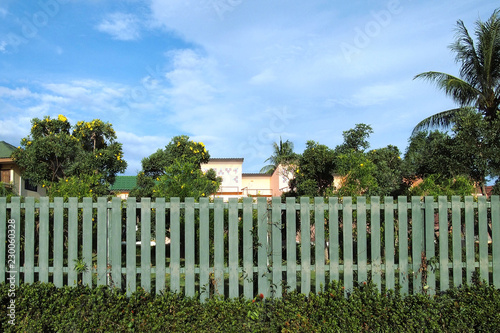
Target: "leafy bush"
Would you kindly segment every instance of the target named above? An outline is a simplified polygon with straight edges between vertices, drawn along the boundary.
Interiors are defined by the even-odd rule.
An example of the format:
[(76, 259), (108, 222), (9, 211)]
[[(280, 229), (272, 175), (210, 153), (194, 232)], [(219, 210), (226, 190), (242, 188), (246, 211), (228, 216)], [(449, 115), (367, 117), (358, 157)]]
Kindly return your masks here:
[(496, 331), (500, 325), (500, 291), (491, 286), (479, 283), (452, 289), (436, 296), (420, 295), (403, 296), (396, 292), (380, 293), (372, 283), (359, 285), (350, 292), (334, 282), (318, 294), (305, 295), (294, 292), (286, 294), (282, 298), (264, 299), (263, 295), (258, 295), (253, 300), (213, 297), (204, 303), (195, 298), (191, 298), (167, 292), (158, 296), (139, 290), (130, 296), (108, 287), (89, 288), (82, 286), (57, 288), (51, 284), (36, 283), (29, 285), (21, 285), (16, 290), (15, 326), (8, 323), (10, 319), (7, 315), (7, 307), (10, 303), (9, 285), (0, 284), (0, 330), (8, 332), (24, 331), (35, 332), (91, 331), (150, 332), (159, 331), (180, 332), (277, 332), (362, 331), (444, 331)]

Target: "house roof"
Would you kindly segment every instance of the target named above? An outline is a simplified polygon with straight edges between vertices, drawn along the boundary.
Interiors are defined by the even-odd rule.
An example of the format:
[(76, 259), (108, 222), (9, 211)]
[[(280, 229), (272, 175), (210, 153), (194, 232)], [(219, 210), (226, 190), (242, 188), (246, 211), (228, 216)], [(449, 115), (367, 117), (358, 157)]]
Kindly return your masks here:
[(0, 158), (10, 158), (12, 153), (12, 152), (16, 150), (16, 147), (4, 141), (0, 141)]
[(271, 174), (263, 173), (242, 173), (242, 177), (266, 177), (270, 178), (272, 176)]
[(115, 182), (110, 186), (110, 190), (113, 191), (129, 191), (133, 189), (137, 184), (137, 177), (135, 176), (116, 176), (115, 178)]
[(210, 158), (209, 162), (243, 162), (244, 160), (244, 158)]

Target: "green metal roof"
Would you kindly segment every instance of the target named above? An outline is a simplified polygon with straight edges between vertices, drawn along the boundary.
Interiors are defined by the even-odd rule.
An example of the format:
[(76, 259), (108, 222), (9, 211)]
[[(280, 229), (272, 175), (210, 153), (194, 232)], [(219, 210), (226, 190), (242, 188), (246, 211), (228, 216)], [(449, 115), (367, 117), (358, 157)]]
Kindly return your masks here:
[(16, 147), (4, 141), (0, 141), (0, 158), (10, 158), (12, 153), (12, 152), (16, 150)]
[(116, 176), (115, 178), (115, 182), (110, 186), (110, 190), (113, 191), (129, 191), (133, 189), (137, 184), (137, 177), (135, 176)]

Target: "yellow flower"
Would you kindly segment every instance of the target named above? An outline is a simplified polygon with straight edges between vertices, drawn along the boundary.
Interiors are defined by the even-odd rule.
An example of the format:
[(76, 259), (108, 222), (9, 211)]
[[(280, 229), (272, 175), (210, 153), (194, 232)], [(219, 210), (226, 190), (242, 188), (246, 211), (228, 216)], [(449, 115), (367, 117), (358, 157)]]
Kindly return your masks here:
[(92, 190), (91, 188), (89, 192), (92, 192)]
[(203, 193), (200, 195), (204, 197), (205, 195), (205, 193)]
[(362, 167), (365, 165), (362, 163), (359, 165)]
[(67, 121), (67, 118), (61, 114), (58, 115), (58, 120), (65, 122)]
[(68, 179), (64, 180), (67, 182), (68, 182)]
[(156, 180), (159, 181), (159, 177), (157, 177)]

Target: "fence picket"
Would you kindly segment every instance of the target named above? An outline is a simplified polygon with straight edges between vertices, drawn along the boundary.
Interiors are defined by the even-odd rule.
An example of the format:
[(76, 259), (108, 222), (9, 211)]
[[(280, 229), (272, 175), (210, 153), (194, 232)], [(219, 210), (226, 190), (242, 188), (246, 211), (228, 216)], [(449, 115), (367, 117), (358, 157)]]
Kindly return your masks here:
[(440, 287), (440, 291), (444, 291), (448, 290), (449, 286), (449, 266), (448, 262), (449, 242), (449, 233), (448, 210), (448, 206), (447, 197), (441, 195), (438, 199), (439, 228), (439, 265)]
[(478, 230), (479, 252), (479, 262), (480, 278), (488, 283), (489, 283), (488, 260), (488, 227), (487, 212), (486, 199), (483, 195), (478, 198)]
[(21, 255), (20, 250), (21, 228), (21, 202), (20, 197), (12, 197), (11, 202), (12, 202), (11, 217), (14, 221), (15, 229), (14, 227), (15, 233), (15, 245), (14, 243), (15, 251), (15, 255), (14, 253), (15, 260), (13, 269), (9, 266), (10, 271), (15, 271), (15, 285), (19, 287), (20, 281), (20, 261)]
[(108, 266), (107, 268), (108, 258), (108, 218), (107, 203), (106, 198), (99, 197), (97, 203), (97, 286), (106, 285), (108, 284), (107, 274)]
[(254, 268), (253, 259), (253, 254), (254, 248), (253, 239), (255, 230), (254, 227), (252, 212), (253, 210), (252, 203), (253, 199), (249, 197), (243, 198), (243, 228), (242, 232), (243, 244), (243, 265), (244, 279), (243, 284), (244, 294), (245, 298), (249, 299), (254, 296), (253, 283), (254, 275), (253, 266)]
[(500, 288), (500, 225), (500, 197), (497, 195), (493, 195), (491, 198), (491, 209), (492, 231), (492, 251), (493, 273), (493, 284), (496, 288)]
[(53, 282), (56, 287), (63, 287), (63, 230), (64, 232), (63, 223), (63, 198), (58, 198), (54, 198), (54, 232), (53, 255), (53, 264), (54, 268), (53, 275)]
[(371, 258), (372, 280), (377, 287), (379, 291), (381, 290), (382, 278), (382, 270), (381, 247), (381, 236), (380, 213), (380, 197), (372, 197), (371, 200)]
[(210, 272), (209, 268), (210, 262), (210, 254), (209, 243), (210, 237), (209, 204), (209, 198), (200, 198), (199, 205), (200, 226), (199, 247), (200, 274), (199, 278), (200, 292), (200, 299), (202, 302), (209, 298), (210, 292)]
[(194, 213), (194, 198), (185, 198), (185, 252), (185, 292), (186, 296), (191, 297), (195, 296), (195, 236)]
[(137, 290), (136, 278), (137, 274), (136, 241), (137, 237), (136, 236), (136, 215), (137, 217), (136, 209), (136, 198), (134, 197), (127, 198), (126, 219), (126, 285), (127, 295), (131, 296), (130, 295)]
[(165, 247), (166, 239), (165, 216), (165, 211), (166, 207), (165, 198), (157, 198), (155, 201), (155, 211), (156, 235), (155, 239), (156, 243), (155, 252), (155, 281), (156, 293), (158, 294), (164, 290), (165, 290), (166, 259)]
[(435, 294), (435, 267), (434, 260), (429, 261), (435, 257), (435, 251), (434, 234), (435, 224), (434, 199), (431, 195), (424, 198), (425, 206), (425, 211), (424, 222), (425, 232), (424, 236), (425, 240), (425, 252), (426, 260), (431, 262), (426, 265), (425, 270), (426, 268), (427, 279), (426, 283), (428, 287), (428, 293), (431, 295)]
[(34, 274), (34, 267), (35, 245), (35, 229), (34, 206), (35, 206), (33, 197), (26, 197), (25, 200), (25, 250), (24, 279), (24, 283), (35, 283)]
[(78, 279), (77, 271), (75, 269), (75, 265), (78, 259), (78, 244), (79, 246), (78, 237), (78, 199), (74, 197), (70, 197), (68, 200), (68, 258), (68, 286), (74, 286), (78, 283), (77, 279)]
[(111, 216), (109, 229), (109, 266), (111, 266), (111, 284), (115, 287), (122, 288), (121, 282), (121, 270), (122, 266), (121, 253), (121, 234), (122, 230), (121, 201), (119, 197), (113, 197), (111, 204)]
[(310, 217), (310, 211), (309, 198), (305, 197), (300, 197), (300, 205), (301, 209), (300, 213), (301, 219), (301, 242), (300, 240), (301, 248), (301, 288), (300, 292), (306, 295), (310, 294), (311, 278), (311, 263), (310, 259), (311, 249), (311, 240)]
[(180, 198), (170, 198), (170, 237), (171, 241), (170, 246), (170, 290), (175, 293), (180, 292), (180, 225)]
[(367, 259), (368, 250), (367, 245), (367, 234), (366, 230), (367, 226), (366, 215), (366, 197), (358, 197), (357, 200), (357, 209), (356, 207), (357, 215), (356, 229), (357, 233), (357, 250), (358, 280), (357, 278), (358, 283), (364, 282), (368, 280)]
[(257, 223), (258, 237), (258, 292), (264, 294), (266, 297), (269, 296), (269, 290), (268, 257), (268, 217), (267, 202), (265, 198), (257, 198), (257, 209), (258, 219)]
[(473, 198), (471, 197), (465, 197), (465, 238), (466, 260), (466, 281), (469, 285), (472, 281), (472, 275), (475, 270), (474, 263), (475, 260), (474, 255), (474, 221)]
[[(83, 253), (82, 253), (84, 265), (86, 268), (83, 273), (82, 279), (84, 285), (92, 287), (92, 277), (94, 272), (92, 251), (93, 247), (92, 240), (93, 242), (93, 226), (94, 222), (93, 215), (93, 205), (92, 198), (88, 197), (83, 197), (83, 214), (82, 212), (83, 219), (82, 224), (83, 236), (82, 243), (83, 249)], [(41, 210), (42, 212), (42, 197), (40, 200), (40, 221), (42, 221)], [(40, 248), (40, 254), (42, 253)]]
[[(401, 195), (398, 199), (398, 239), (399, 243), (398, 256), (399, 282), (401, 289), (401, 294), (406, 295), (409, 293), (408, 250), (408, 205), (407, 198)], [(375, 236), (372, 234), (372, 240)]]
[(214, 289), (214, 293), (217, 295), (224, 295), (224, 281), (225, 283), (224, 274), (224, 219), (223, 202), (222, 198), (216, 198), (214, 201), (214, 275), (213, 279)]
[(49, 282), (49, 197), (40, 197), (40, 210), (39, 233), (39, 252), (38, 256), (39, 276), (39, 281), (44, 282)]
[(320, 291), (325, 285), (325, 243), (325, 233), (324, 229), (325, 222), (324, 205), (324, 198), (318, 196), (315, 200), (315, 268), (316, 272), (315, 287), (316, 292)]
[(345, 292), (352, 292), (353, 286), (353, 268), (354, 263), (353, 252), (353, 230), (352, 223), (353, 225), (352, 202), (352, 197), (343, 197), (343, 240), (344, 248), (343, 246), (344, 258), (344, 282)]
[(5, 260), (6, 256), (7, 236), (7, 202), (6, 197), (0, 197), (0, 260), (2, 260), (0, 263), (0, 281), (6, 281), (6, 264)]
[(141, 273), (140, 278), (141, 282), (141, 286), (145, 291), (150, 292), (151, 288), (151, 198), (146, 198), (142, 197), (140, 202), (141, 216), (141, 247)]
[(411, 225), (412, 229), (412, 259), (413, 293), (420, 293), (422, 290), (423, 260), (425, 259), (424, 244), (424, 235), (423, 228), (422, 213), (421, 202), (419, 197), (412, 197), (411, 201), (412, 209), (411, 219), (412, 223)]
[(295, 205), (296, 201), (294, 197), (287, 197), (286, 200), (286, 267), (287, 285), (291, 291), (296, 290), (297, 286), (297, 277), (296, 270), (297, 272), (296, 261), (297, 261), (296, 254), (296, 209)]
[(238, 247), (239, 243), (238, 222), (238, 202), (237, 198), (230, 198), (229, 201), (228, 223), (229, 253), (228, 263), (229, 269), (229, 298), (237, 298), (239, 295), (239, 274), (238, 270), (239, 262), (239, 252)]
[(329, 200), (329, 236), (330, 258), (330, 282), (339, 280), (339, 272), (340, 268), (339, 259), (339, 204), (337, 197), (331, 197)]
[(456, 196), (452, 196), (452, 242), (453, 264), (453, 285), (458, 286), (462, 285), (462, 245), (461, 218), (460, 197)]
[(395, 285), (395, 276), (394, 259), (395, 255), (394, 232), (394, 205), (392, 197), (384, 197), (384, 239), (385, 249), (384, 253), (385, 261), (385, 276), (386, 282), (385, 289), (394, 289)]

